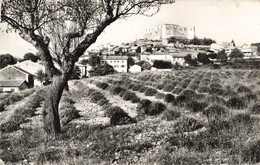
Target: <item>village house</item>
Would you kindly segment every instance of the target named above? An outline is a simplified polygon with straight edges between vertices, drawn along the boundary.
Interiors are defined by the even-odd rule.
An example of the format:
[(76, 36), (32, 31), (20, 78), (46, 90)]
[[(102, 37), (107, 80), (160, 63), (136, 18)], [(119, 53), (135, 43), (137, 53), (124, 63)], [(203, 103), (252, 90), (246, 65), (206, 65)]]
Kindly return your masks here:
[(17, 91), (18, 90), (27, 88), (35, 86), (34, 85), (33, 75), (30, 73), (15, 66), (11, 65), (8, 66), (0, 70), (0, 91), (7, 92)]
[(127, 72), (127, 61), (128, 57), (126, 56), (103, 56), (101, 60), (101, 63), (105, 63), (105, 62), (110, 65), (118, 72)]
[(45, 68), (42, 64), (30, 61), (31, 60), (28, 60), (21, 62), (14, 65), (14, 66), (23, 70), (29, 73), (34, 76), (34, 81), (33, 86), (36, 87), (41, 86), (43, 85), (41, 81), (40, 81), (35, 78), (38, 71), (39, 73), (40, 69), (44, 74), (45, 72)]

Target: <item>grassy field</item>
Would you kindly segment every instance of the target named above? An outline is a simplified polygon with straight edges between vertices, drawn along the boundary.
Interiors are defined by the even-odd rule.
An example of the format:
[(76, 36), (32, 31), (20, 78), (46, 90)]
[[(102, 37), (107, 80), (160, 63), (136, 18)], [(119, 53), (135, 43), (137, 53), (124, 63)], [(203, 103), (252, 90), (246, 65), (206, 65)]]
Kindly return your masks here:
[(139, 74), (118, 74), (101, 77), (96, 77), (79, 80), (69, 81), (70, 91), (64, 92), (60, 105), (60, 114), (63, 132), (58, 138), (54, 140), (44, 136), (41, 114), (45, 88), (4, 95), (0, 95), (0, 128), (1, 132), (0, 149), (0, 158), (7, 164), (76, 164), (222, 164), (254, 164), (260, 162), (260, 70), (240, 70), (192, 70), (143, 72)]

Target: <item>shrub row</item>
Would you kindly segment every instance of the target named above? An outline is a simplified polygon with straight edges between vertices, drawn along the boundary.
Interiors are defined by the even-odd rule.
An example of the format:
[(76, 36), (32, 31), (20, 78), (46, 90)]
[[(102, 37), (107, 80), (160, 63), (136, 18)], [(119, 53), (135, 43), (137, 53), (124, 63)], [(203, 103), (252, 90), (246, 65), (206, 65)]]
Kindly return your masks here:
[(42, 90), (40, 90), (35, 93), (36, 94), (31, 95), (29, 101), (28, 101), (22, 106), (15, 109), (14, 115), (10, 117), (8, 121), (0, 125), (0, 131), (3, 132), (11, 132), (16, 131), (20, 129), (20, 125), (26, 122), (28, 117), (31, 117), (35, 115), (36, 108), (40, 107), (40, 103), (44, 100), (44, 91)]
[(147, 115), (151, 115), (151, 116), (160, 114), (160, 113), (166, 109), (166, 107), (163, 103), (157, 102), (153, 102), (149, 100), (145, 99), (143, 100), (141, 100), (138, 105), (137, 109), (143, 113)]

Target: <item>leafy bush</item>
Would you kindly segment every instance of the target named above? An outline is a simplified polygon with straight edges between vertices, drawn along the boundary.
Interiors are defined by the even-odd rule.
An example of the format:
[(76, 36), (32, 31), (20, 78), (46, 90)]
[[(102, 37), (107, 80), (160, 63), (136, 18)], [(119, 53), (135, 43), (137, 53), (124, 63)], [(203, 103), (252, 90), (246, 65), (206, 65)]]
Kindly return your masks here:
[(157, 90), (152, 88), (148, 88), (145, 92), (145, 94), (144, 92), (145, 96), (155, 96), (157, 94)]
[(141, 85), (137, 85), (133, 86), (132, 90), (135, 91), (139, 91), (139, 89), (143, 86)]
[(108, 103), (109, 102), (106, 98), (102, 98), (96, 103), (101, 106), (102, 106)]
[(208, 93), (210, 89), (208, 89), (210, 88), (206, 86), (202, 86), (200, 87), (199, 87), (197, 91), (201, 93)]
[(60, 113), (61, 123), (64, 125), (68, 124), (68, 123), (74, 119), (79, 118), (80, 116), (78, 112), (75, 107), (71, 104), (66, 104), (62, 105), (60, 109)]
[(260, 103), (258, 102), (259, 103), (255, 103), (250, 110), (252, 113), (256, 114), (260, 114)]
[(251, 93), (252, 91), (249, 87), (242, 85), (238, 87), (237, 92), (240, 93)]
[(140, 102), (140, 98), (138, 98), (137, 96), (131, 99), (132, 104), (133, 103), (139, 103)]
[(45, 162), (52, 162), (59, 161), (61, 159), (62, 151), (61, 149), (53, 148), (47, 148), (49, 149), (45, 149), (45, 150), (40, 152), (37, 156), (37, 163), (42, 164)]
[(228, 97), (240, 96), (238, 94), (230, 89), (227, 89), (223, 94), (223, 96)]
[(90, 96), (90, 101), (94, 103), (96, 103), (101, 99), (105, 99), (105, 96), (101, 93), (97, 91), (93, 92)]
[(194, 100), (191, 101), (186, 103), (186, 108), (192, 111), (193, 112), (203, 112), (205, 108), (206, 108), (208, 104), (205, 102), (201, 102)]
[(222, 86), (218, 83), (212, 83), (208, 86), (211, 88), (220, 88), (221, 90)]
[(116, 87), (112, 88), (112, 94), (116, 95), (120, 95), (118, 94), (124, 90), (120, 87), (118, 86), (114, 86)]
[(222, 95), (224, 92), (224, 90), (220, 88), (214, 87), (213, 87), (209, 89), (209, 94), (211, 94)]
[(159, 93), (159, 92), (154, 96), (158, 99), (162, 99), (166, 96), (165, 95), (164, 93)]
[(109, 118), (110, 116), (110, 124), (113, 125), (120, 125), (132, 123), (136, 123), (136, 120), (130, 117), (124, 110), (119, 107), (115, 106), (116, 107), (111, 107), (107, 109), (106, 114)]
[(212, 96), (208, 96), (206, 99), (208, 102), (213, 103), (218, 103), (224, 105), (226, 105), (226, 100), (216, 95), (210, 95)]
[(260, 139), (255, 139), (257, 140), (252, 140), (248, 142), (247, 141), (244, 145), (244, 149), (243, 147), (241, 155), (243, 160), (244, 161), (248, 163), (259, 163), (260, 161)]
[(152, 102), (152, 104), (150, 104), (148, 111), (145, 112), (145, 114), (151, 115), (151, 116), (159, 114), (166, 109), (166, 107), (163, 103), (157, 102)]
[(148, 88), (149, 87), (143, 86), (138, 90), (140, 93), (144, 93)]
[(170, 102), (174, 102), (175, 100), (175, 96), (171, 94), (166, 94), (164, 98), (165, 102), (170, 103)]
[(180, 112), (175, 110), (170, 109), (166, 109), (168, 110), (164, 111), (162, 118), (163, 119), (169, 121), (171, 121), (176, 119), (180, 117)]
[(227, 102), (227, 106), (231, 108), (240, 109), (244, 108), (245, 106), (246, 108), (246, 104), (244, 100), (239, 97), (231, 97)]
[(175, 131), (175, 132), (179, 133), (184, 132), (189, 132), (197, 130), (203, 127), (204, 125), (200, 122), (197, 120), (193, 118), (188, 117), (184, 117), (182, 118), (174, 125)]
[(189, 85), (188, 88), (192, 90), (196, 90), (200, 87), (198, 86), (200, 85), (196, 84), (193, 83)]
[(196, 96), (198, 94), (193, 90), (186, 89), (184, 90), (180, 93), (180, 95), (184, 95), (191, 98)]
[(176, 88), (171, 92), (175, 94), (180, 94), (181, 93), (183, 89), (178, 87)]
[(125, 101), (131, 100), (135, 98), (137, 98), (136, 94), (132, 92), (128, 91), (126, 92), (125, 92), (123, 96), (123, 100), (127, 100)]
[(134, 84), (130, 83), (132, 84), (127, 85), (127, 89), (132, 90), (132, 88), (136, 85)]
[(203, 114), (207, 116), (209, 120), (212, 120), (219, 119), (223, 116), (226, 116), (228, 114), (228, 110), (224, 107), (220, 105), (216, 104), (212, 104), (214, 105), (211, 105), (204, 109)]
[(137, 109), (144, 113), (144, 114), (151, 115), (151, 116), (159, 114), (166, 109), (166, 106), (163, 104), (159, 102), (151, 102), (150, 100), (144, 99), (145, 100), (141, 100), (138, 105)]
[(6, 111), (5, 110), (5, 105), (2, 103), (0, 103), (0, 112)]
[(103, 89), (101, 90), (105, 90), (109, 85), (106, 83), (102, 82), (98, 82), (96, 85), (97, 87)]
[(245, 100), (250, 101), (254, 100), (252, 101), (257, 101), (258, 99), (257, 95), (253, 93), (246, 93), (244, 97), (242, 98)]
[(164, 85), (163, 91), (170, 92), (176, 87), (172, 85), (166, 85), (165, 87)]
[(155, 87), (160, 90), (164, 88), (165, 85), (163, 84), (159, 84)]

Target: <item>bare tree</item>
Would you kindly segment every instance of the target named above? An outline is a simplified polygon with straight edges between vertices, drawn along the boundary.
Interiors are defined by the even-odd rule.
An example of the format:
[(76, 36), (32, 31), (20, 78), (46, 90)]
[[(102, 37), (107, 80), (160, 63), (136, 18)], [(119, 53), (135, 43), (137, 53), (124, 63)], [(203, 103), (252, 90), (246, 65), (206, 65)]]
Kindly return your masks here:
[(58, 110), (58, 106), (64, 89), (70, 77), (75, 63), (84, 52), (95, 42), (99, 35), (103, 32), (105, 28), (118, 19), (126, 18), (132, 15), (140, 14), (145, 15), (152, 15), (158, 12), (161, 5), (166, 4), (173, 3), (173, 0), (58, 0), (3, 0), (1, 11), (1, 22), (4, 22), (8, 24), (7, 31), (12, 30), (18, 32), (21, 38), (30, 43), (37, 49), (44, 64), (47, 74), (53, 78), (52, 83), (49, 87), (46, 95), (43, 109), (44, 129), (50, 135), (54, 136), (61, 131), (60, 120)]

